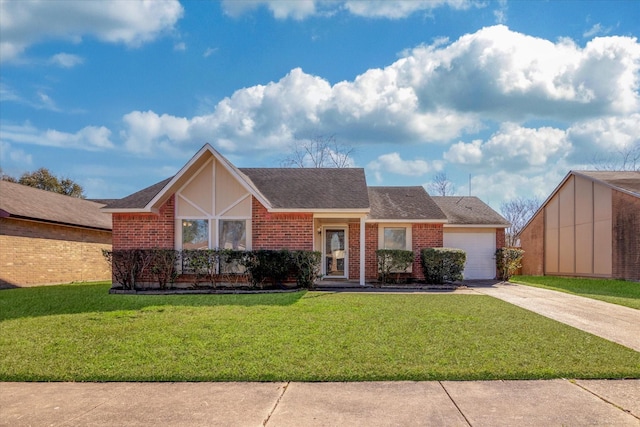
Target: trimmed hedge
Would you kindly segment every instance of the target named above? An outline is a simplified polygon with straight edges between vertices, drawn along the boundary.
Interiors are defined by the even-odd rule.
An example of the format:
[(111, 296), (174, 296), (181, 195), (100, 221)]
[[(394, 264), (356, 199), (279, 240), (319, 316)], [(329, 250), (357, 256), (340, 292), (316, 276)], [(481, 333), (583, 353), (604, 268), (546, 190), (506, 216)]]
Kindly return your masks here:
[(466, 260), (466, 252), (460, 249), (446, 248), (426, 248), (421, 251), (421, 263), (426, 282), (434, 284), (443, 284), (448, 282), (452, 282), (463, 279), (463, 272)]
[(103, 251), (104, 258), (112, 265), (114, 282), (129, 290), (140, 289), (140, 281), (151, 279), (162, 289), (173, 286), (179, 276), (178, 265), (182, 262), (182, 274), (193, 278), (193, 287), (202, 286), (203, 281), (215, 289), (220, 281), (246, 287), (246, 277), (254, 287), (282, 287), (287, 282), (295, 282), (298, 287), (312, 288), (320, 276), (321, 252), (278, 250), (236, 251), (230, 250), (185, 250), (181, 251), (168, 249), (132, 249), (128, 250)]
[(383, 284), (390, 283), (400, 283), (401, 279), (400, 275), (407, 272), (407, 270), (412, 264), (414, 259), (414, 255), (413, 251), (407, 250), (381, 249), (376, 251), (379, 277), (379, 281)]

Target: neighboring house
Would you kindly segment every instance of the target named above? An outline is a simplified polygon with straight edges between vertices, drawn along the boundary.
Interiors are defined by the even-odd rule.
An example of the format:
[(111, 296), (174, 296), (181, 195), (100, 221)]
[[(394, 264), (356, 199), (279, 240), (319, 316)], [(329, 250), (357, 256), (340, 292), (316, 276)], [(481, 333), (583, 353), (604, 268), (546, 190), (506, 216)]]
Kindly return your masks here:
[(5, 181), (0, 181), (0, 287), (21, 286), (29, 286), (87, 281), (111, 280), (111, 269), (102, 254), (102, 249), (111, 249), (111, 218), (99, 210), (104, 204), (67, 196)]
[(495, 277), (496, 271), (495, 251), (505, 245), (505, 228), (509, 227), (509, 222), (482, 201), (476, 197), (456, 196), (433, 196), (432, 198), (448, 218), (448, 223), (444, 225), (443, 243), (445, 247), (459, 248), (465, 250), (467, 257), (467, 261), (464, 272), (465, 279), (485, 279)]
[(521, 245), (525, 252), (523, 260), (522, 275), (555, 275), (613, 278), (640, 280), (640, 172), (623, 171), (619, 172), (603, 171), (571, 171), (567, 175), (522, 230), (520, 234)]
[[(422, 187), (367, 187), (364, 170), (359, 168), (328, 169), (308, 168), (238, 168), (207, 144), (174, 176), (106, 206), (103, 211), (113, 214), (113, 249), (173, 248), (178, 249), (206, 248), (315, 250), (322, 253), (322, 275), (332, 279), (348, 279), (361, 283), (377, 279), (376, 250), (381, 248), (414, 250), (416, 256), (411, 269), (412, 278), (423, 279), (420, 263), (420, 249), (430, 247), (442, 247), (447, 216)], [(467, 223), (464, 228), (472, 238), (476, 230)], [(483, 278), (495, 278), (495, 263), (493, 270)], [(506, 225), (494, 225), (503, 234)]]

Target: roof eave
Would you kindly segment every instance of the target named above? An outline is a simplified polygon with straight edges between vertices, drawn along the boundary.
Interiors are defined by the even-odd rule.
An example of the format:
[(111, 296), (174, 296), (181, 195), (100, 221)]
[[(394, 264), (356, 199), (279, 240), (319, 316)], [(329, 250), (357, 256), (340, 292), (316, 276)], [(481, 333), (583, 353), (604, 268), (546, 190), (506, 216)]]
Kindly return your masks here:
[(371, 223), (430, 223), (445, 224), (449, 221), (445, 219), (421, 219), (403, 218), (381, 219), (376, 219), (370, 218), (365, 221)]
[(445, 224), (444, 228), (507, 228), (511, 225), (505, 224), (469, 224), (453, 223), (452, 223)]

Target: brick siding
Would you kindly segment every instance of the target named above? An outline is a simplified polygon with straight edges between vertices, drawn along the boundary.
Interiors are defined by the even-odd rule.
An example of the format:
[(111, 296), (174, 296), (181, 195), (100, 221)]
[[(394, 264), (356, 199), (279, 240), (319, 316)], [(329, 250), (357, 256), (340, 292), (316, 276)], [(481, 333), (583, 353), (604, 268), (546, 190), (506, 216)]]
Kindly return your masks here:
[(412, 249), (414, 253), (414, 259), (412, 277), (418, 280), (423, 280), (424, 276), (421, 265), (421, 250), (425, 248), (436, 247), (443, 247), (443, 224), (412, 224)]
[(636, 197), (617, 191), (613, 191), (612, 196), (613, 227), (612, 234), (612, 268), (612, 274), (614, 278), (619, 278), (629, 280), (640, 280), (640, 198)]
[(360, 222), (356, 223), (349, 223), (349, 248), (348, 252), (349, 268), (349, 278), (355, 280), (360, 278)]
[(496, 229), (496, 249), (502, 248), (505, 247), (506, 241), (505, 229), (503, 228), (500, 228)]
[(173, 249), (175, 244), (175, 205), (174, 196), (172, 196), (160, 209), (158, 214), (150, 213), (116, 213), (112, 214), (113, 239), (113, 250), (126, 249), (151, 249), (155, 248), (166, 249)]
[(309, 213), (269, 213), (265, 207), (254, 197), (252, 197), (252, 249), (256, 250), (263, 249), (313, 250), (313, 235), (314, 231), (313, 222), (313, 214)]
[(0, 223), (0, 286), (33, 286), (88, 281), (111, 280), (111, 271), (102, 254), (102, 249), (111, 249), (111, 232), (95, 230), (7, 218), (1, 218)]
[(523, 255), (521, 271), (523, 275), (544, 275), (544, 210), (541, 210), (522, 232), (520, 236), (521, 248), (525, 251)]

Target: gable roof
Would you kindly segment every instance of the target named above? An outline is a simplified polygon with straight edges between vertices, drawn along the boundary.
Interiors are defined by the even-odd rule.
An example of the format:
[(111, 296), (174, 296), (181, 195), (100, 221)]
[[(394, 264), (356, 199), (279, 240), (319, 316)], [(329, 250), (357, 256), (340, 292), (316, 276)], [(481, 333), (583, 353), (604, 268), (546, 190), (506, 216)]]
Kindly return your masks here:
[(371, 207), (370, 220), (396, 220), (411, 221), (416, 220), (424, 222), (447, 222), (447, 218), (445, 214), (431, 198), (422, 186), (409, 186), (405, 187), (368, 187), (368, 194)]
[(174, 178), (172, 177), (166, 179), (121, 199), (115, 200), (105, 206), (105, 210), (134, 209), (141, 209), (148, 205), (151, 200)]
[(523, 227), (519, 234), (525, 230), (533, 220), (545, 207), (565, 183), (572, 175), (582, 177), (605, 186), (630, 195), (636, 197), (640, 197), (640, 172), (636, 171), (575, 171), (571, 170), (551, 193), (538, 209), (531, 217)]
[(364, 170), (360, 168), (241, 168), (240, 171), (245, 174), (253, 184), (270, 203), (272, 210), (283, 209), (308, 210), (369, 210), (369, 201)]
[(111, 216), (104, 213), (99, 209), (105, 205), (91, 201), (68, 196), (15, 183), (0, 180), (0, 217), (5, 217), (36, 221), (110, 231), (112, 227)]
[(636, 197), (640, 197), (640, 171), (571, 171), (567, 177), (571, 174), (578, 176), (584, 177), (593, 181), (596, 181), (609, 187), (626, 193)]
[(432, 196), (434, 201), (446, 215), (450, 225), (483, 225), (501, 227), (508, 227), (510, 224), (506, 219), (478, 198), (474, 196)]

